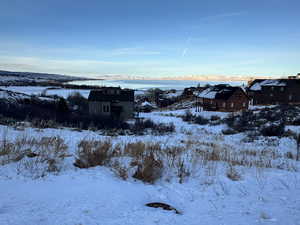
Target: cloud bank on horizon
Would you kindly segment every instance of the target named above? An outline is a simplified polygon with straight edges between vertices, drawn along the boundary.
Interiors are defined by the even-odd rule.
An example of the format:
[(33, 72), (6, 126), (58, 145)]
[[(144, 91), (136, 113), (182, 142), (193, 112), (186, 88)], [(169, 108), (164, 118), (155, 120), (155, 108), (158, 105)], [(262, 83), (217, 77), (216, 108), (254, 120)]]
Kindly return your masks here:
[(288, 0), (284, 2), (276, 0), (255, 0), (250, 2), (233, 0), (222, 2), (216, 0), (208, 1), (161, 1), (157, 0), (149, 1), (143, 1), (133, 0), (121, 1), (114, 0), (107, 2), (92, 0), (74, 3), (69, 0), (40, 1), (30, 0), (24, 5), (21, 0), (1, 2), (0, 27), (0, 70), (43, 72), (98, 77), (102, 76), (123, 78), (184, 79), (214, 79), (220, 76), (229, 79), (241, 79), (253, 76), (263, 75), (268, 76), (281, 76), (300, 73), (299, 65), (300, 51), (300, 23), (299, 16), (300, 2), (296, 0)]

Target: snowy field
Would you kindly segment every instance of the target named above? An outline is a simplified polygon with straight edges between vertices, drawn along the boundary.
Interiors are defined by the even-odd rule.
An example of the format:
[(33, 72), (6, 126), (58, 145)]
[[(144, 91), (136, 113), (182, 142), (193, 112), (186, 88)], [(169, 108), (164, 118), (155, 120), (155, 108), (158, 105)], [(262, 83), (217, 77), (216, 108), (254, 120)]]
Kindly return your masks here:
[[(9, 142), (22, 137), (39, 139), (57, 136), (63, 139), (68, 147), (69, 156), (64, 160), (60, 173), (48, 173), (44, 176), (32, 178), (33, 169), (18, 162), (11, 162), (0, 166), (0, 225), (97, 225), (180, 224), (194, 225), (205, 224), (229, 224), (253, 225), (257, 224), (300, 225), (300, 186), (299, 165), (295, 160), (286, 159), (284, 155), (288, 152), (296, 153), (296, 142), (289, 137), (279, 138), (261, 138), (252, 142), (244, 142), (245, 134), (228, 135), (224, 136), (221, 131), (227, 127), (223, 124), (214, 126), (189, 124), (176, 117), (186, 112), (182, 110), (172, 111), (154, 112), (140, 115), (156, 122), (173, 122), (176, 127), (176, 133), (159, 136), (148, 135), (140, 136), (119, 136), (107, 137), (98, 132), (88, 131), (78, 131), (70, 129), (38, 129), (27, 127), (13, 127), (0, 126), (0, 139)], [(146, 143), (158, 143), (162, 146), (169, 147), (177, 147), (187, 143), (187, 152), (197, 152), (198, 147), (208, 149), (217, 147), (222, 150), (238, 153), (246, 150), (252, 154), (269, 151), (277, 155), (269, 161), (271, 166), (267, 167), (234, 165), (240, 176), (237, 180), (230, 179), (226, 174), (228, 170), (228, 162), (213, 160), (204, 162), (200, 161), (193, 162), (193, 158), (185, 158), (185, 164), (191, 166), (191, 173), (183, 182), (179, 182), (178, 177), (169, 171), (165, 171), (164, 176), (153, 184), (147, 184), (129, 177), (125, 180), (120, 179), (112, 169), (102, 166), (86, 169), (80, 169), (73, 166), (78, 143), (82, 140), (108, 140), (113, 143), (122, 145), (139, 141)], [(182, 213), (177, 215), (172, 211), (165, 211), (159, 208), (149, 208), (144, 205), (150, 202), (163, 202), (171, 205)], [(202, 116), (209, 118), (214, 115), (225, 117), (227, 113), (199, 112)], [(288, 129), (300, 132), (299, 127), (289, 125)], [(263, 154), (259, 156), (265, 159)]]

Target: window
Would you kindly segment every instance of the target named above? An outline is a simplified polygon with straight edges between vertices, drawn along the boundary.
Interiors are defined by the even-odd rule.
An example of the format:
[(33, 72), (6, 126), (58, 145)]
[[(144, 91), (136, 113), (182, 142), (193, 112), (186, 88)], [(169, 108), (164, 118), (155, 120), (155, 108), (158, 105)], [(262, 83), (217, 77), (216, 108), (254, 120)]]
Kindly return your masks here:
[(223, 103), (223, 107), (225, 108), (226, 107), (226, 103), (224, 101)]
[(273, 97), (273, 93), (270, 93), (270, 97)]
[(289, 95), (289, 100), (292, 100), (293, 96), (291, 95)]
[(103, 112), (109, 112), (110, 110), (109, 105), (103, 105)]
[(234, 103), (231, 103), (231, 108), (235, 107), (234, 106)]
[(280, 90), (282, 93), (284, 91), (284, 87), (281, 87)]
[(243, 103), (243, 107), (246, 107), (246, 103), (244, 101)]
[(271, 88), (272, 92), (274, 89), (273, 85)]

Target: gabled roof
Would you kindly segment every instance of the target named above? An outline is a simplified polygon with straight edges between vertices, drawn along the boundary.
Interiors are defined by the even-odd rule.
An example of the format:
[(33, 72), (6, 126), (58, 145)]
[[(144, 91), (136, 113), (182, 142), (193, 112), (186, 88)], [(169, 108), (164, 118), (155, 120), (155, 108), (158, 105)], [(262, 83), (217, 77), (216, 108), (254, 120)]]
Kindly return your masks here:
[(209, 87), (204, 90), (198, 94), (198, 97), (203, 98), (211, 99), (228, 100), (235, 92), (239, 90), (245, 94), (245, 96), (247, 96), (241, 87), (233, 87), (229, 85), (218, 85), (210, 87)]
[(108, 88), (107, 87), (103, 88), (94, 90), (91, 90), (88, 99), (90, 101), (98, 101), (102, 102), (119, 101), (134, 101), (134, 90), (129, 89), (113, 88)]
[(283, 87), (293, 85), (300, 85), (300, 79), (257, 79), (253, 81), (252, 81), (248, 88), (249, 91), (258, 91), (262, 90), (262, 87), (267, 86), (279, 87)]

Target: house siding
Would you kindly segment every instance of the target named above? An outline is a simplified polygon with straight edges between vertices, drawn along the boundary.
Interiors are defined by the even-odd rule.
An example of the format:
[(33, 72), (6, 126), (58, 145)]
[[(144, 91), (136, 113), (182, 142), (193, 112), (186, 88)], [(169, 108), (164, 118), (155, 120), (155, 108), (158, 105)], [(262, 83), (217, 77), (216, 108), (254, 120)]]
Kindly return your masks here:
[(234, 112), (237, 111), (247, 110), (249, 106), (249, 99), (247, 95), (240, 90), (237, 90), (229, 99), (225, 100), (220, 99), (216, 99), (200, 98), (200, 104), (203, 108), (204, 110), (209, 111)]
[(126, 120), (134, 117), (134, 90), (125, 90), (118, 88), (103, 88), (105, 89), (95, 90), (90, 92), (89, 99), (89, 114), (94, 117), (96, 116), (103, 117), (109, 117), (112, 119), (117, 119)]
[[(100, 102), (93, 101), (89, 102), (89, 112), (90, 114), (95, 116), (96, 115), (105, 116), (109, 116), (110, 114), (111, 105), (110, 102)], [(109, 111), (107, 113), (104, 109), (104, 107), (109, 107)]]
[(287, 104), (300, 104), (300, 86), (298, 83), (294, 83), (290, 82), (291, 83), (286, 86), (262, 86), (262, 89), (259, 91), (254, 91), (248, 90), (248, 94), (252, 100), (254, 106), (255, 105), (266, 105)]

